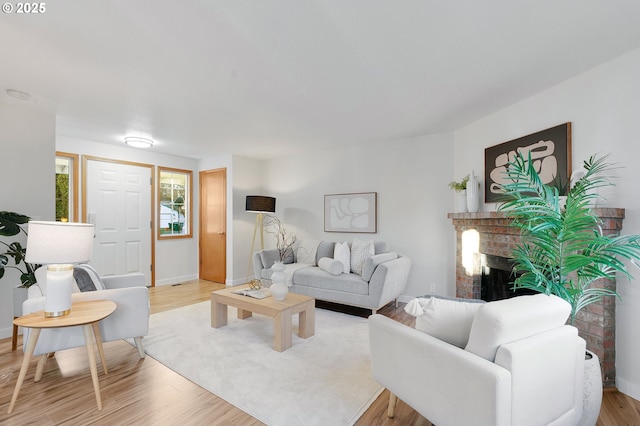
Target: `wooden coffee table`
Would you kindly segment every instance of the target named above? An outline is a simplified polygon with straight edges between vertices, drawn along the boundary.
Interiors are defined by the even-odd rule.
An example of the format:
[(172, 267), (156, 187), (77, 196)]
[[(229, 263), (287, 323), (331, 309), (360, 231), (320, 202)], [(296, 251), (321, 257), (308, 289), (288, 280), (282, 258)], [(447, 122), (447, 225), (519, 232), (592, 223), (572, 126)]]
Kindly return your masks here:
[(315, 298), (289, 292), (284, 301), (278, 301), (271, 297), (259, 299), (231, 293), (239, 289), (248, 288), (248, 284), (243, 286), (236, 286), (212, 292), (211, 297), (211, 327), (218, 328), (227, 325), (227, 307), (232, 306), (237, 308), (239, 320), (249, 318), (254, 313), (273, 318), (274, 332), (273, 349), (282, 352), (292, 346), (292, 315), (299, 314), (299, 327), (298, 336), (305, 339), (315, 334)]

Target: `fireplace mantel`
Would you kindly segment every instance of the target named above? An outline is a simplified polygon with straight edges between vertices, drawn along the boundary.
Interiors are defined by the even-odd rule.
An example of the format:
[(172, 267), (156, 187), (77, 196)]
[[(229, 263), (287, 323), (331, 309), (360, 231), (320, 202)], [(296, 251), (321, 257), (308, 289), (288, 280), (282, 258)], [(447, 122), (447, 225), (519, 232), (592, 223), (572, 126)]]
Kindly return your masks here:
[[(481, 278), (479, 256), (477, 256), (471, 272), (462, 265), (462, 238), (464, 231), (475, 230), (479, 234), (479, 248), (478, 253), (489, 254), (502, 257), (510, 258), (512, 251), (521, 240), (518, 230), (510, 226), (511, 221), (504, 212), (493, 211), (489, 212), (465, 213), (449, 213), (447, 218), (451, 219), (456, 232), (456, 297), (480, 299)], [(603, 375), (603, 383), (605, 387), (615, 387), (615, 301), (613, 297), (607, 297), (600, 303), (592, 304), (579, 312), (574, 323), (587, 343), (587, 347), (600, 358)], [(593, 210), (602, 221), (603, 232), (608, 235), (619, 235), (625, 215), (625, 210), (620, 208), (597, 208)], [(616, 281), (602, 280), (600, 285), (615, 291)]]

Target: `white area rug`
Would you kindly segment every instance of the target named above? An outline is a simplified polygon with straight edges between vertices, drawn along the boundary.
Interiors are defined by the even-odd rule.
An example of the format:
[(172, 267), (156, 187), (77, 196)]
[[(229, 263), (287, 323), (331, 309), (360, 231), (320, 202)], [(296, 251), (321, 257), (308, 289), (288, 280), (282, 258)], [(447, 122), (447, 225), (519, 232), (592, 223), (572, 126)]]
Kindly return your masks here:
[[(352, 425), (373, 402), (383, 389), (371, 376), (367, 319), (316, 308), (316, 335), (304, 340), (293, 334), (293, 347), (281, 353), (272, 350), (273, 332), (272, 319), (258, 315), (238, 321), (235, 308), (229, 308), (229, 325), (218, 329), (210, 328), (210, 302), (196, 304), (152, 315), (150, 319), (150, 333), (143, 341), (145, 352), (163, 364), (268, 425)], [(293, 320), (293, 330), (297, 332), (297, 314)]]

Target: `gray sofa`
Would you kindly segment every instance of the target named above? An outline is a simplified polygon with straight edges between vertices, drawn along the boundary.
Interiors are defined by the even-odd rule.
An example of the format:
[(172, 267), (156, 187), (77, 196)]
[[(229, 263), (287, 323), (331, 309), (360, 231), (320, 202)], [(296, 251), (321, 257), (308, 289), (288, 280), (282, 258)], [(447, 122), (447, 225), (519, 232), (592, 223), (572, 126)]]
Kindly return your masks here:
[[(390, 252), (387, 242), (379, 241), (374, 243), (375, 254), (367, 259), (364, 266), (362, 275), (351, 272), (335, 275), (317, 265), (322, 258), (333, 258), (335, 242), (320, 241), (317, 246), (315, 257), (310, 263), (300, 263), (297, 251), (285, 263), (289, 284), (289, 291), (310, 296), (316, 299), (347, 305), (371, 309), (373, 313), (401, 295), (405, 289), (411, 265), (411, 260), (401, 254)], [(264, 286), (270, 287), (273, 261), (278, 260), (277, 249), (266, 249), (253, 254), (254, 276), (262, 281)]]

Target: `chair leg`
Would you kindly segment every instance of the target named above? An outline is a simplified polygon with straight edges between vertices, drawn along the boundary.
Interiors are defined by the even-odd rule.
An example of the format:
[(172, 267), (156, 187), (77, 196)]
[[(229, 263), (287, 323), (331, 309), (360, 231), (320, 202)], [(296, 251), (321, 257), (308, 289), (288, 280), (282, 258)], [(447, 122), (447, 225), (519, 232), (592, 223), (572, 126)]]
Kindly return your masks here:
[(46, 362), (49, 357), (53, 355), (52, 353), (46, 353), (41, 355), (38, 361), (34, 378), (34, 382), (38, 382), (41, 380)]
[[(13, 324), (12, 343), (12, 351), (15, 351), (17, 348), (18, 328), (18, 326), (14, 324)], [(14, 317), (14, 319), (16, 318), (18, 317)]]
[(134, 339), (140, 358), (144, 359), (145, 358), (145, 354), (142, 343), (142, 337), (135, 337)]
[(388, 409), (387, 416), (392, 419), (395, 415), (395, 411), (397, 400), (397, 396), (391, 392), (388, 393), (390, 393)]

